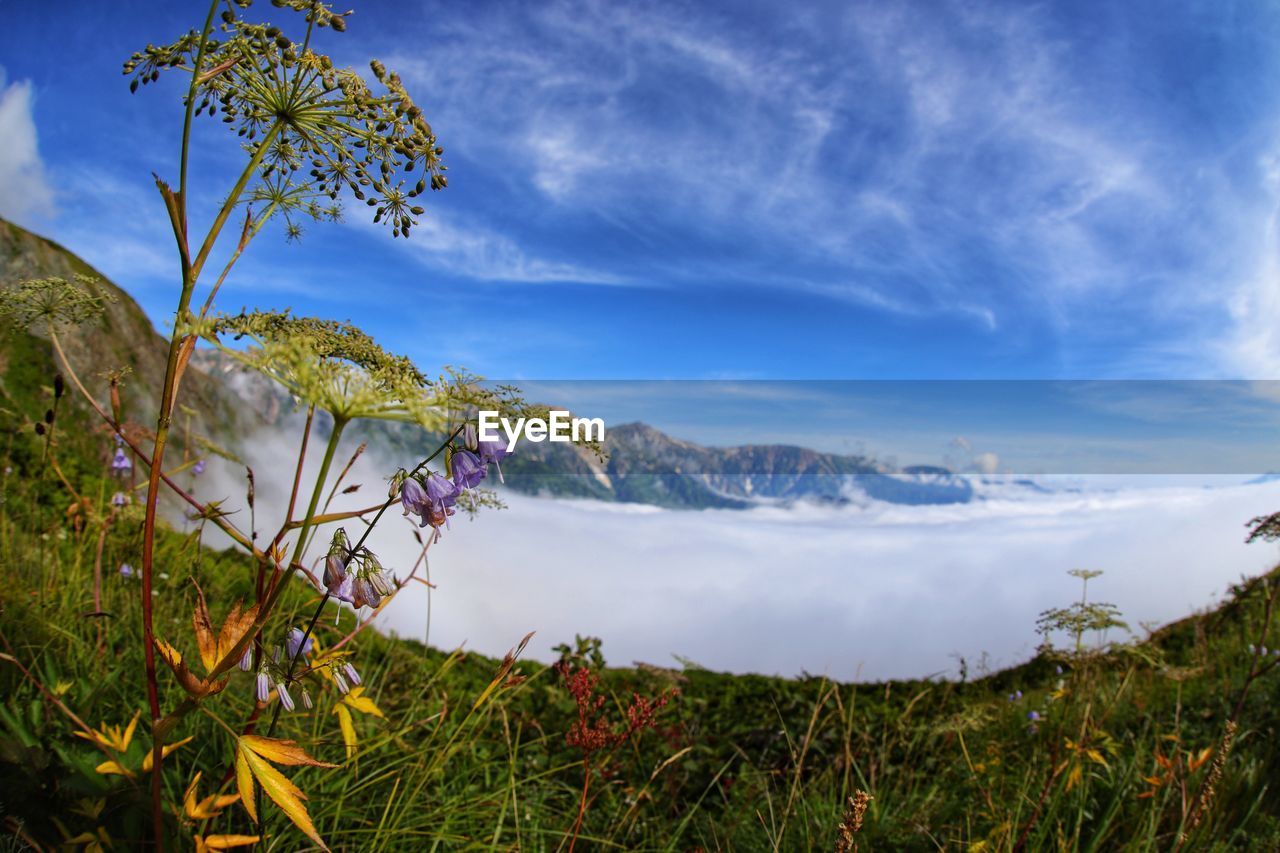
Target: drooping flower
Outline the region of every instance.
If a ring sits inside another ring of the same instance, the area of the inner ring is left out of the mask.
[[[1027,717],[1029,721],[1035,722],[1041,719],[1040,715],[1036,710],[1032,710],[1027,712]]]
[[[206,464],[205,460],[203,458],[196,461],[192,467],[191,471],[194,476],[199,476],[203,474],[205,470]]]
[[[260,670],[257,674],[255,681],[255,697],[259,703],[266,703],[269,697],[271,688],[270,679],[266,672]]]
[[[459,491],[476,487],[486,477],[486,468],[475,454],[468,450],[463,449],[455,451],[452,457],[452,469],[453,479]]]
[[[127,579],[135,576],[135,570],[129,563],[122,563],[118,569],[120,576]]]
[[[374,588],[368,577],[356,576],[352,583],[352,605],[357,608],[364,607],[376,608],[381,601],[381,597]]]
[[[310,653],[313,647],[314,643],[312,638],[305,635],[301,629],[295,627],[291,629],[286,638],[286,649],[289,660],[298,658],[300,656],[304,657]]]
[[[122,507],[127,506],[130,502],[130,497],[126,493],[117,491],[113,495],[111,501],[112,505],[116,507]]]
[[[326,590],[331,597],[348,603],[352,603],[352,577],[348,569],[350,558],[350,547],[344,530],[340,529],[334,535],[329,553],[326,558],[323,579]]]
[[[287,711],[292,712],[295,708],[294,702],[286,687],[285,681],[276,681],[276,691],[282,706]]]
[[[501,440],[495,439],[489,441],[477,440],[477,453],[483,465],[494,464],[500,484],[505,482],[500,465],[501,460],[511,455]]]
[[[425,481],[425,489],[428,504],[437,507],[447,508],[455,505],[459,492],[458,487],[446,478],[431,471]]]
[[[358,686],[362,685],[362,679],[354,665],[348,662],[344,664],[343,671],[348,681],[353,685]]]
[[[339,692],[345,695],[350,691],[350,687],[343,674],[339,669],[331,669],[331,675]]]
[[[313,706],[311,695],[305,686],[302,689],[301,694],[302,704],[306,710],[311,710]]]
[[[404,511],[404,515],[415,514],[421,515],[427,502],[427,496],[420,483],[415,477],[406,477],[400,486],[400,498]]]
[[[112,470],[119,472],[126,472],[132,469],[132,463],[128,456],[125,452],[123,447],[118,446],[115,451],[111,466]]]
[[[253,652],[253,648],[252,645],[246,648],[238,664],[241,671],[247,672],[252,670]]]

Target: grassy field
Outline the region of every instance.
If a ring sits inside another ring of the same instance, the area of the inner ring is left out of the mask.
[[[1280,845],[1278,718],[1280,638],[1271,614],[1279,582],[1270,576],[1243,582],[1222,607],[1168,626],[1139,641],[1098,646],[1094,634],[1117,616],[1085,601],[1044,616],[1060,646],[1019,667],[957,680],[856,684],[727,675],[689,666],[679,670],[610,668],[607,643],[585,638],[565,643],[558,666],[437,650],[367,630],[338,646],[356,627],[353,616],[316,623],[313,659],[355,650],[364,689],[345,695],[317,688],[314,708],[282,713],[274,736],[299,740],[323,766],[286,767],[320,835],[333,850],[493,849],[800,850],[1277,849]],[[7,849],[134,849],[150,836],[146,724],[126,728],[146,708],[138,581],[119,569],[138,560],[142,508],[111,505],[121,480],[110,472],[111,436],[63,400],[52,443],[36,425],[54,400],[47,341],[14,332],[5,343],[0,541],[5,576],[0,588],[0,832]],[[234,737],[256,718],[259,734],[274,710],[255,703],[253,674],[234,670],[218,700],[183,718],[162,775],[166,802],[173,803],[166,831],[180,850],[198,837],[260,836],[264,849],[307,850],[313,845],[278,808],[258,797],[259,826],[235,795]],[[191,615],[203,590],[218,626],[234,602],[254,597],[254,565],[246,556],[204,548],[199,520],[158,536],[155,632],[190,657]],[[306,623],[319,596],[308,584],[292,582],[276,626]],[[160,676],[166,706],[182,697],[168,670]],[[1088,587],[1105,599],[1105,576]]]

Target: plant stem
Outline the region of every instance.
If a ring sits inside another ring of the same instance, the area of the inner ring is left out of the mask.
[[[182,288],[170,341],[150,468],[143,529],[141,583],[144,658],[153,743],[153,766],[151,783],[152,807],[157,849],[164,850],[163,823],[163,728],[155,656],[152,598],[155,530],[162,467],[180,378],[190,352],[187,342],[190,336],[185,327],[191,299],[201,269],[232,209],[238,202],[248,182],[257,171],[268,149],[281,127],[279,121],[273,124],[236,183],[206,236],[196,260],[189,264],[186,237],[185,169],[189,144],[189,125],[199,67],[197,62],[187,106],[188,119],[183,138],[181,157],[183,170],[178,199],[173,204],[172,192],[161,185],[171,216],[182,262]],[[212,6],[197,55],[202,57],[216,3]]]
[[[333,427],[324,454],[307,510],[302,520],[302,526],[289,564],[299,563],[306,549],[309,536],[314,526],[316,513],[342,433],[347,423],[345,419],[335,417]]]

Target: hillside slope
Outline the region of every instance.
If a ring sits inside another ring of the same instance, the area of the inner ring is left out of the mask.
[[[155,389],[162,387],[168,342],[158,334],[137,302],[123,290],[66,248],[0,218],[0,288],[6,288],[26,279],[88,275],[99,279],[99,288],[111,297],[102,316],[93,322],[65,330],[59,335],[72,366],[101,404],[109,404],[108,387],[103,377],[110,372],[126,371],[122,384],[126,417],[145,427],[153,426],[158,399]],[[184,375],[182,405],[191,413],[193,429],[217,442],[231,442],[246,423],[257,419],[252,410],[241,406],[234,393],[195,367]],[[36,328],[20,342],[9,329],[0,350],[0,376],[13,367],[14,348],[21,346],[26,369],[37,369],[50,384],[56,369],[45,330]],[[40,364],[30,364],[32,356],[39,358]]]

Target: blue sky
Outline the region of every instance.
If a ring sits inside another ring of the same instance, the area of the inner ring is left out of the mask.
[[[278,307],[354,320],[428,368],[457,363],[494,378],[1270,378],[1280,375],[1280,282],[1275,219],[1280,180],[1280,8],[1263,3],[604,3],[406,3],[356,3],[348,32],[323,44],[339,62],[362,68],[376,55],[402,74],[446,148],[451,188],[434,196],[411,242],[393,241],[353,207],[345,224],[312,226],[299,246],[266,234],[224,292],[222,307]],[[150,173],[174,174],[180,118],[176,83],[130,94],[118,66],[132,50],[197,25],[203,3],[131,1],[15,5],[0,29],[0,213],[66,243],[131,291],[161,326],[172,307],[176,261]],[[239,155],[219,123],[209,122],[196,142],[195,219],[215,207]],[[291,16],[259,1],[253,12],[281,23]]]

